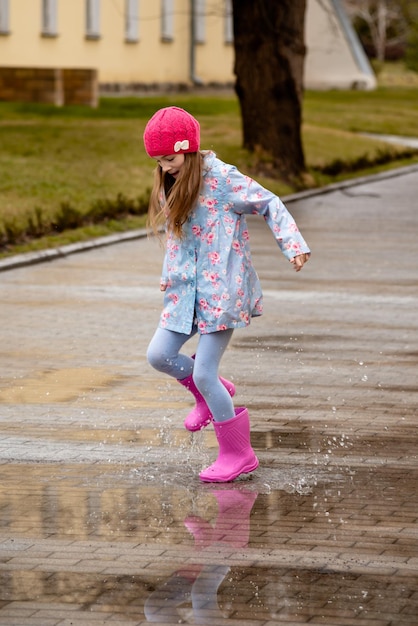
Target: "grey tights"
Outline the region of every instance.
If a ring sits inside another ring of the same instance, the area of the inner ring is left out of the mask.
[[[188,335],[165,329],[157,328],[147,350],[148,363],[155,369],[179,380],[184,379],[191,375],[196,386],[204,398],[213,416],[215,421],[224,421],[234,417],[234,406],[230,395],[220,381],[218,371],[221,359],[231,338],[233,333],[232,329],[200,335],[195,359],[180,353],[182,346],[195,335],[195,331]]]

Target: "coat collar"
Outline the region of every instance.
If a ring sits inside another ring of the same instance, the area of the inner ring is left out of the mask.
[[[210,171],[213,168],[214,162],[217,158],[215,153],[210,150],[206,150],[208,151],[202,151],[203,157],[203,165],[202,174],[204,178]]]

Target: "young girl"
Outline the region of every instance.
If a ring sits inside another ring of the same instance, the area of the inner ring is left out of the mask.
[[[182,108],[168,107],[157,111],[149,121],[144,132],[144,144],[147,152],[157,163],[148,216],[150,225],[156,233],[164,223],[166,231],[166,250],[160,287],[164,294],[164,306],[158,327],[148,349],[147,359],[154,368],[173,377],[193,394],[197,403],[185,421],[185,427],[193,432],[213,422],[220,451],[215,462],[199,474],[204,482],[227,482],[256,469],[259,463],[251,446],[248,410],[244,407],[235,408],[232,399],[236,389],[232,383],[218,376],[218,368],[234,329],[247,326],[252,316],[262,315],[262,294],[259,280],[252,264],[245,214],[258,214],[263,216],[283,253],[298,272],[309,259],[310,251],[298,230],[296,223],[279,198],[233,167],[219,160],[212,151],[200,151],[200,126],[196,119]],[[190,357],[180,352],[182,346],[197,332],[200,336],[196,354]]]

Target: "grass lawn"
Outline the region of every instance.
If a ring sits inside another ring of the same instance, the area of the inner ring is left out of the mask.
[[[239,106],[234,94],[211,95],[183,93],[158,97],[116,98],[103,98],[97,111],[79,107],[57,108],[49,106],[0,103],[0,234],[6,223],[23,224],[36,214],[49,217],[55,215],[63,203],[84,213],[98,200],[113,199],[120,193],[129,198],[145,197],[152,181],[153,162],[145,155],[142,142],[142,134],[147,120],[159,107],[174,104],[184,107],[199,119],[202,129],[202,147],[214,149],[222,159],[236,164],[242,171],[251,173],[254,158],[240,147],[241,138]],[[372,92],[309,92],[305,94],[303,137],[306,159],[314,184],[321,185],[351,176],[358,176],[406,163],[418,162],[418,152],[413,159],[396,160],[395,153],[402,150],[359,135],[363,132],[418,137],[418,84],[410,86],[383,86]],[[17,247],[0,250],[3,255],[33,248],[50,246],[139,226],[145,219],[136,217],[120,222],[115,220],[35,241],[24,242]],[[282,196],[294,190],[280,181],[259,177],[258,181]],[[327,175],[317,170],[338,161],[352,165],[352,172],[342,171],[336,176]],[[374,166],[373,162],[384,151],[390,160],[390,164]]]

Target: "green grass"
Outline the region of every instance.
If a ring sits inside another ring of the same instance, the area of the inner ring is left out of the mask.
[[[145,187],[144,167],[147,161],[144,156],[141,160],[140,136],[135,138],[136,130],[131,122],[120,121],[104,122],[67,119],[58,121],[54,118],[44,122],[34,121],[30,124],[22,124],[17,121],[3,126],[0,121],[1,135],[0,162],[0,191],[2,203],[2,213],[16,210],[32,210],[36,205],[52,211],[61,201],[85,207],[97,198],[115,195],[119,191],[129,189],[129,195],[138,195]]]
[[[418,86],[416,87],[380,87],[376,90],[371,92],[344,91],[334,91],[325,93],[311,92],[306,94],[304,106],[304,114],[306,122],[319,128],[330,128],[339,129],[351,132],[364,132],[410,136],[418,137]]]
[[[418,88],[418,72],[407,69],[402,59],[398,61],[387,62],[383,64],[373,62],[378,78],[379,86],[404,87],[406,86]]]
[[[199,93],[182,93],[171,95],[128,97],[109,97],[100,99],[100,106],[95,109],[79,106],[56,107],[52,105],[31,103],[12,103],[2,102],[0,109],[0,119],[15,119],[19,120],[23,118],[32,119],[80,119],[84,120],[139,119],[148,120],[156,110],[162,107],[180,104],[197,117],[204,115],[216,115],[234,113],[238,112],[238,102],[228,91],[216,96],[207,96],[203,91]]]
[[[96,202],[106,200],[114,202],[119,194],[135,200],[146,194],[152,180],[153,163],[143,151],[142,136],[146,121],[159,107],[174,104],[185,107],[200,120],[202,132],[202,147],[214,149],[224,160],[234,163],[243,171],[251,173],[254,167],[254,157],[241,148],[241,124],[238,101],[231,92],[209,97],[204,94],[181,93],[155,97],[121,98],[103,98],[95,111],[84,107],[57,108],[47,105],[0,103],[0,233],[7,223],[18,231],[37,215],[46,222],[61,212],[63,204],[84,215],[90,212]],[[309,92],[305,94],[303,137],[310,185],[321,185],[353,176],[363,175],[398,165],[418,161],[418,153],[407,158],[404,150],[361,136],[362,132],[403,135],[418,137],[418,86],[383,86],[373,92]],[[2,255],[40,246],[62,245],[64,241],[91,237],[143,224],[143,218],[128,216],[117,220],[106,219],[99,225],[88,224],[71,232],[57,235],[47,233],[47,237],[33,241],[31,237],[19,241],[19,247],[3,248]],[[295,190],[281,181],[258,176],[258,181],[282,196]],[[327,169],[335,174],[326,174]]]

